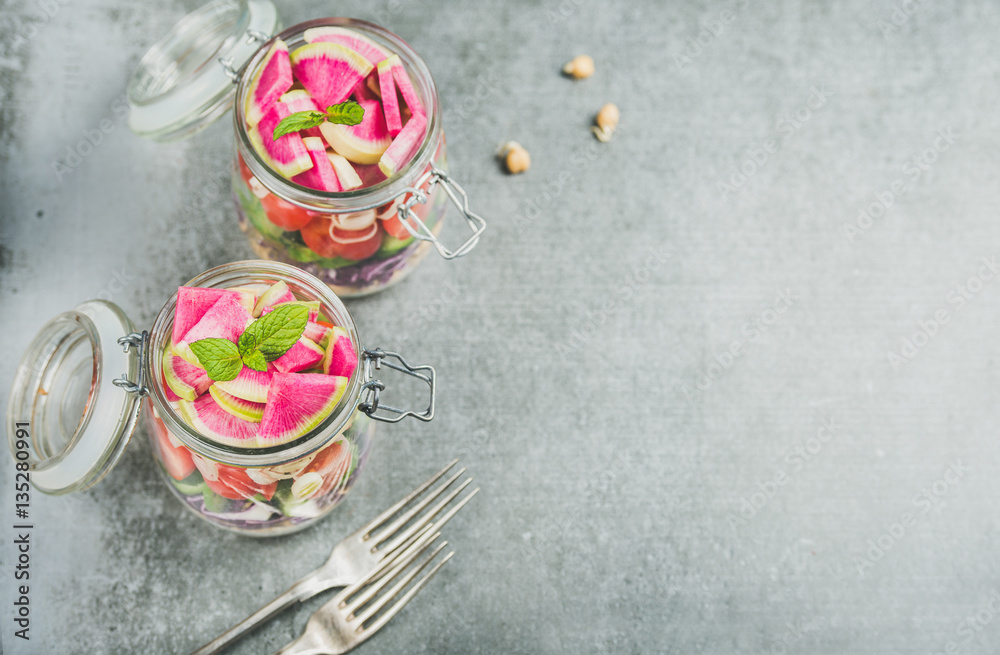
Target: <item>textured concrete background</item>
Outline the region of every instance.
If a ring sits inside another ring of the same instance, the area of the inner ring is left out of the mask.
[[[440,88],[452,168],[491,227],[476,252],[456,263],[429,258],[410,281],[351,307],[367,343],[400,348],[414,360],[436,364],[440,378],[439,418],[383,429],[366,476],[337,513],[304,534],[260,542],[222,533],[184,512],[157,477],[145,439],[136,438],[118,467],[94,490],[65,497],[33,496],[32,640],[13,640],[10,538],[0,550],[5,590],[0,614],[5,653],[184,653],[215,635],[322,561],[331,545],[453,456],[461,455],[484,491],[447,530],[458,555],[405,613],[358,653],[943,653],[993,653],[1000,642],[996,401],[1000,288],[995,265],[1000,173],[996,3],[778,3],[554,0],[491,2],[279,2],[285,25],[333,13],[378,21],[403,36],[424,56]],[[233,134],[226,119],[187,142],[161,146],[130,135],[116,104],[141,53],[198,1],[7,0],[0,11],[0,262],[3,338],[0,377],[5,387],[25,346],[43,321],[85,299],[107,293],[141,325],[148,325],[174,287],[214,264],[250,257],[228,198],[210,183],[228,167]],[[268,654],[294,637],[326,595],[280,617],[230,652]],[[534,167],[519,178],[505,176],[491,156],[496,144],[513,137],[530,149]],[[587,129],[593,113],[608,100],[621,106],[622,128],[611,144],[599,146]],[[115,129],[71,170],[57,177],[53,165],[106,118]],[[595,77],[577,84],[558,75],[562,63],[582,51],[597,60]],[[2,517],[12,513],[12,466],[3,466]]]

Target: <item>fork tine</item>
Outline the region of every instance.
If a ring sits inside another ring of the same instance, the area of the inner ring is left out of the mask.
[[[439,562],[432,568],[430,572],[419,581],[401,598],[383,614],[369,626],[365,628],[362,621],[358,629],[360,641],[363,641],[379,630],[405,606],[426,584],[442,567],[454,554],[454,551],[451,551]],[[391,592],[393,596],[399,591],[395,588]]]
[[[361,612],[347,617],[347,621],[356,625],[355,631],[363,630],[364,623],[380,611],[401,592],[437,557],[447,542],[440,545],[428,556],[410,570],[384,594],[372,602],[372,604]],[[380,586],[384,586],[394,580],[387,575],[385,580],[380,581]],[[454,554],[452,550],[445,558],[445,561]],[[393,575],[398,576],[401,570],[395,570]]]
[[[363,540],[367,540],[370,536],[370,533],[395,514],[406,505],[441,478],[444,474],[454,466],[459,460],[456,458],[405,497],[389,508],[377,516],[358,531],[363,531]]]
[[[397,548],[399,544],[404,543],[411,535],[411,534],[420,530],[436,516],[468,486],[472,482],[472,478],[468,478],[453,491],[430,510],[416,523],[408,528],[385,548],[385,551],[391,553]],[[435,523],[436,526],[441,525],[453,516],[478,490],[478,488],[473,492],[457,506],[453,512],[449,512],[446,519],[439,524]]]
[[[368,584],[399,564],[408,565],[425,550],[428,545],[439,537],[441,533],[433,530],[433,526],[428,526],[410,546],[391,556],[384,559],[356,582],[342,589],[336,597],[338,601],[338,607],[344,607],[347,600]]]
[[[371,587],[366,589],[347,605],[342,604],[341,608],[347,615],[346,620],[350,622],[355,618],[355,612],[377,596],[379,592],[392,582],[413,562],[411,558],[409,562],[402,563],[373,583]],[[446,540],[438,544],[422,564],[407,576],[404,581],[410,580],[424,568],[429,561],[433,560],[448,543]]]
[[[425,498],[394,521],[389,526],[384,528],[378,535],[373,536],[369,535],[374,542],[375,547],[389,540],[397,531],[442,494],[467,470],[463,467],[435,489]]]

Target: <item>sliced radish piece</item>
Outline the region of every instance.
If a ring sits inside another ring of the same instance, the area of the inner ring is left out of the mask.
[[[335,171],[342,189],[347,190],[362,186],[362,180],[352,165],[346,158],[341,155],[333,153],[328,153],[328,158]]]
[[[394,54],[378,64],[377,69],[379,85],[380,89],[384,89],[381,99],[387,128],[391,136],[395,137],[402,129],[400,110],[394,77],[393,64],[400,61],[398,55]]]

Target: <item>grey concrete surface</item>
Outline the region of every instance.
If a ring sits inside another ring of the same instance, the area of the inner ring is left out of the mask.
[[[184,653],[212,637],[322,561],[330,545],[452,457],[460,455],[484,491],[447,530],[458,555],[413,605],[358,653],[995,653],[1000,642],[1000,558],[997,554],[1000,448],[997,444],[1000,281],[997,276],[1000,155],[996,44],[1000,15],[996,3],[703,1],[678,3],[557,0],[482,2],[278,2],[285,25],[337,12],[383,23],[422,52],[440,87],[452,169],[491,226],[476,252],[453,264],[431,258],[405,284],[350,305],[365,338],[438,366],[440,416],[431,424],[383,429],[366,476],[340,509],[317,527],[291,537],[259,542],[220,532],[187,514],[158,479],[144,437],[133,440],[120,465],[95,489],[65,497],[32,496],[31,641],[13,637],[12,465],[3,465],[0,633],[6,653]],[[141,3],[118,0],[10,0],[0,3],[0,303],[2,307],[1,400],[30,336],[50,316],[105,292],[140,324],[148,324],[174,287],[210,266],[251,256],[226,193],[210,184],[228,167],[233,134],[227,119],[187,141],[166,146],[131,135],[115,108],[140,54],[198,0]],[[319,598],[281,616],[229,652],[269,654],[298,634]],[[514,138],[526,146],[534,162],[528,174],[506,177],[491,156],[499,141]],[[53,165],[106,118],[115,128],[77,165],[57,176]],[[609,100],[622,108],[621,130],[602,146],[587,131],[592,115]],[[561,64],[579,52],[594,56],[597,74],[582,83],[560,77]]]

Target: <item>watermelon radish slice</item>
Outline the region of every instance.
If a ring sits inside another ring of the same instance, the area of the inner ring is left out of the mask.
[[[236,343],[240,335],[253,319],[252,315],[242,303],[240,299],[232,296],[222,296],[187,333],[181,342],[173,345],[173,353],[188,363],[200,367],[200,362],[189,346],[191,342],[206,338],[224,338]]]
[[[262,311],[266,308],[281,303],[294,301],[295,297],[289,290],[285,281],[278,281],[260,296],[253,308],[253,316],[258,317],[262,315]]]
[[[423,140],[427,121],[426,117],[419,113],[415,113],[406,124],[382,155],[378,162],[379,168],[386,177],[390,177],[405,167],[411,159]]]
[[[296,132],[288,133],[275,140],[273,138],[274,131],[280,121],[292,113],[286,104],[278,101],[266,113],[257,124],[250,127],[246,133],[257,152],[269,167],[285,177],[290,178],[309,169],[313,164],[300,134]]]
[[[349,379],[356,368],[358,363],[358,357],[347,331],[335,326],[331,330],[327,347],[323,361],[323,370],[324,374],[343,377]]]
[[[337,43],[355,51],[374,65],[388,57],[389,53],[373,41],[353,30],[341,27],[331,26],[307,29],[303,36],[308,43],[327,42]]]
[[[293,89],[280,97],[279,101],[285,103],[292,113],[296,113],[306,111],[321,111],[307,91],[303,89]],[[303,137],[321,137],[321,133],[318,127],[312,127],[299,131]]]
[[[406,104],[413,116],[420,115],[426,116],[426,112],[414,88],[410,76],[397,55],[392,65],[394,81]]]
[[[224,409],[219,405],[211,394],[206,394],[201,396],[193,402],[182,399],[179,404],[180,413],[189,425],[205,437],[220,444],[247,447],[252,447],[256,444],[259,424],[239,418]]]
[[[325,354],[324,349],[308,338],[302,337],[287,351],[272,362],[277,370],[283,373],[292,373],[311,368],[321,362]]]
[[[247,95],[244,111],[246,122],[250,128],[258,123],[269,109],[294,83],[287,45],[281,39],[277,39],[267,54],[251,80]]]
[[[325,139],[336,152],[353,162],[361,164],[371,164],[379,162],[380,158],[393,141],[386,125],[385,118],[378,101],[361,99],[358,103],[364,110],[364,117],[361,123],[357,125],[322,123],[320,129]]]
[[[372,165],[361,165],[354,167],[354,169],[364,187],[369,187],[382,182],[387,179],[385,175],[380,169],[377,163]]]
[[[378,64],[377,68],[380,90],[385,89],[382,93],[382,103],[385,122],[390,135],[394,138],[402,128],[398,96],[395,90],[393,67],[394,62],[400,61],[398,55],[393,55]]]
[[[216,381],[212,386],[231,395],[251,402],[262,403],[266,401],[271,378],[276,371],[270,364],[267,371],[261,372],[244,366],[235,379],[227,381]]]
[[[185,361],[180,357],[174,355],[169,347],[164,349],[162,364],[164,378],[169,388],[180,398],[191,401],[208,390],[212,383],[206,371]]]
[[[293,440],[307,433],[328,417],[346,391],[348,384],[348,378],[321,374],[287,373],[274,373],[269,390],[263,417],[256,438],[260,446],[273,446]]]
[[[315,42],[301,46],[290,54],[291,69],[295,77],[311,95],[321,110],[344,101],[349,97],[355,86],[373,70],[374,66],[360,54],[340,44],[329,42]]]
[[[343,191],[348,190],[362,186],[363,183],[355,169],[347,159],[341,155],[333,153],[328,153],[328,159],[333,167]]]
[[[178,287],[172,335],[172,343],[179,343],[188,332],[221,297],[234,294],[236,290],[188,287]]]
[[[307,323],[302,336],[323,348],[326,346],[326,340],[331,330],[330,328],[315,322],[307,322]]]
[[[277,303],[269,307],[265,307],[261,312],[261,316],[268,314],[280,305],[292,304],[305,306],[309,310],[308,321],[317,321],[320,305],[320,301],[292,301],[290,302],[285,302]]]
[[[247,421],[256,422],[260,422],[263,414],[264,404],[245,400],[232,395],[212,385],[209,389],[209,393],[220,407],[234,416]]]
[[[239,287],[233,287],[230,291],[239,291],[253,295],[254,301],[268,289],[272,285],[261,283],[257,284],[252,284]],[[252,312],[253,303],[251,304],[250,308]]]
[[[314,189],[327,192],[341,192],[343,188],[328,156],[323,138],[309,137],[304,137],[303,141],[313,161],[313,167],[291,179],[294,183]]]

